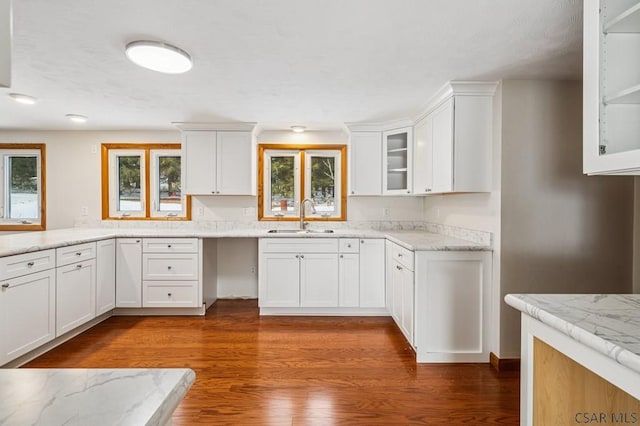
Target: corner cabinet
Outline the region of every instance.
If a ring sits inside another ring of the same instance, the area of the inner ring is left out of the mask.
[[[383,193],[386,195],[404,195],[412,193],[413,143],[413,127],[405,127],[398,129],[390,130],[382,132],[382,167]]]
[[[493,97],[497,84],[493,82],[450,82],[434,98],[425,115],[419,119],[415,126],[414,176],[413,193],[420,195],[459,192],[490,192],[492,188]]]
[[[233,130],[186,130],[194,127],[182,125],[182,155],[185,172],[185,193],[192,195],[256,195],[255,163],[255,153],[252,135],[252,126],[240,126]]]
[[[636,0],[584,0],[583,102],[583,171],[587,174],[619,174],[640,175],[640,101],[640,20],[640,2]]]

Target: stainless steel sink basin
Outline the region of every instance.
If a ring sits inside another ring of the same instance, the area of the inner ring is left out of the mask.
[[[267,233],[273,233],[278,234],[282,233],[287,234],[307,234],[320,233],[318,234],[327,233],[332,233],[335,231],[331,229],[318,230],[312,229],[301,230],[299,229],[272,229],[267,231]]]

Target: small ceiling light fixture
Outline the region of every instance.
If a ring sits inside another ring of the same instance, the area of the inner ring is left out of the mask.
[[[71,121],[77,123],[83,123],[87,122],[88,118],[87,116],[76,114],[66,114],[66,117]]]
[[[22,94],[16,93],[10,93],[9,96],[10,97],[16,101],[16,102],[24,104],[31,105],[35,104],[37,102],[37,98],[30,96]]]
[[[305,126],[295,125],[290,127],[293,132],[298,133],[302,133],[304,132],[306,128]]]
[[[154,71],[171,74],[176,74],[183,73],[190,70],[193,64],[190,55],[185,51],[179,48],[163,42],[144,40],[130,42],[126,46],[125,51],[127,58],[137,65]]]

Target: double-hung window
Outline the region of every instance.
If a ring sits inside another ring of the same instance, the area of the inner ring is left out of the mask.
[[[45,182],[44,178],[45,144],[0,144],[0,187],[2,191],[2,199],[0,207],[0,230],[44,230],[46,226],[45,203]]]
[[[295,220],[299,215],[300,203],[307,198],[312,199],[316,212],[306,211],[305,216],[311,220],[346,220],[346,147],[342,145],[259,145],[259,162],[261,166],[259,172],[259,220]]]
[[[181,185],[184,175],[181,158],[180,144],[102,144],[103,190],[103,219],[119,219],[190,220],[190,197],[183,195]]]

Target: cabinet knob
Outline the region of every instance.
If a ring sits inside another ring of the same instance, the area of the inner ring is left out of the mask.
[[[354,192],[352,189],[351,194],[355,194],[355,190]]]
[[[297,255],[294,257],[298,258],[301,256]]]
[[[2,288],[4,289],[9,288],[10,284],[8,283],[4,283],[3,285],[2,283]]]
[[[169,271],[170,270],[172,269],[172,266],[169,266],[167,267]]]
[[[347,244],[347,248],[351,248],[351,244]]]
[[[397,257],[402,257],[403,256],[400,252],[399,254],[398,252]]]
[[[31,261],[27,263],[27,267],[30,268],[34,266],[34,262],[32,261]]]
[[[300,255],[300,258],[304,258],[304,255]]]
[[[141,241],[139,240],[134,241],[137,243],[138,243]]]
[[[80,269],[84,266],[81,264],[80,264],[76,265],[77,270],[78,269]]]
[[[364,240],[360,240],[361,244],[364,244]]]
[[[338,257],[343,258],[344,258],[344,254],[343,256],[342,254]]]
[[[402,267],[398,265],[396,265],[396,267],[398,270],[402,270]]]
[[[410,190],[406,190],[408,191],[406,192],[410,194],[412,192]]]
[[[170,248],[173,246],[170,244],[166,246],[169,248]]]
[[[168,293],[168,297],[171,297],[172,295],[172,293]]]
[[[80,252],[76,252],[75,254],[76,256],[80,256],[83,254]]]

